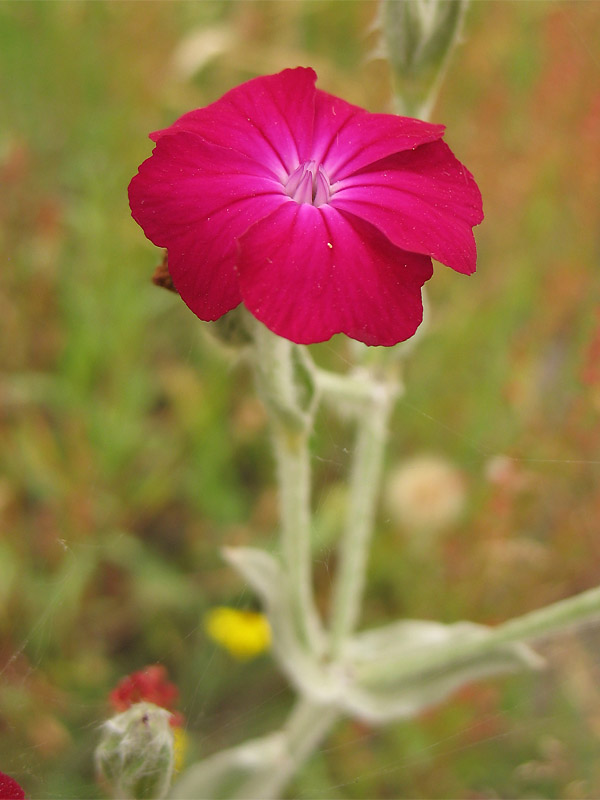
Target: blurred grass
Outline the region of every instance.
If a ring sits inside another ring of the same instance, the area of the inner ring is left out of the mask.
[[[374,2],[314,2],[69,3],[24,1],[0,5],[0,243],[4,264],[0,303],[0,664],[0,768],[21,779],[30,797],[97,798],[91,756],[109,689],[124,674],[156,660],[166,664],[181,690],[193,757],[267,731],[281,720],[291,696],[267,658],[239,666],[207,642],[199,624],[206,607],[221,603],[251,604],[253,600],[218,558],[221,543],[273,545],[277,512],[262,413],[245,370],[223,360],[202,334],[202,327],[175,297],[153,287],[148,280],[160,256],[129,217],[125,186],[151,148],[146,134],[249,77],[299,63],[316,66],[322,87],[374,110],[385,110],[390,88],[385,65],[369,60]],[[469,486],[469,508],[426,558],[408,546],[407,535],[382,514],[373,554],[365,622],[375,623],[401,615],[494,622],[596,584],[600,576],[599,386],[581,379],[597,317],[599,242],[600,102],[598,93],[600,6],[590,2],[473,3],[464,43],[456,54],[434,116],[448,126],[447,140],[481,183],[487,220],[478,232],[480,271],[469,280],[439,267],[430,286],[432,325],[407,368],[407,391],[395,418],[389,464],[421,451],[440,452],[461,468]],[[555,644],[549,673],[471,687],[436,712],[380,731],[345,722],[293,785],[294,797],[594,797],[600,794],[598,660],[592,634]],[[322,547],[316,581],[324,605],[333,564],[329,549],[340,507],[349,431],[328,417],[318,425],[315,499]],[[510,480],[489,480],[489,461],[500,452],[514,458]],[[316,358],[343,368],[343,341],[315,347]]]

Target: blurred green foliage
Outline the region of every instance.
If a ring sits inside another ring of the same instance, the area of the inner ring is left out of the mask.
[[[252,76],[299,64],[315,65],[322,88],[377,111],[390,106],[387,65],[372,59],[376,3],[323,0],[319,2],[18,2],[0,5],[0,251],[2,255],[0,389],[0,768],[18,777],[32,798],[98,798],[91,757],[107,709],[106,694],[121,676],[154,661],[166,664],[180,688],[192,759],[277,726],[292,698],[268,659],[238,665],[207,641],[200,624],[205,609],[216,604],[252,605],[254,600],[218,557],[221,544],[275,545],[277,511],[264,417],[245,367],[223,357],[177,297],[152,286],[149,279],[161,257],[130,218],[125,187],[151,147],[146,134]],[[597,89],[600,6],[591,2],[474,3],[433,117],[447,125],[447,141],[478,178],[487,219],[478,233],[480,271],[469,280],[439,266],[429,288],[432,324],[409,362],[406,394],[395,415],[389,465],[423,451],[442,454],[461,470],[469,492],[465,514],[425,550],[411,547],[411,536],[383,511],[372,557],[365,623],[383,622],[399,615],[492,623],[599,583],[600,375],[590,343],[598,323],[600,104]],[[354,722],[343,723],[289,791],[301,797],[596,797],[600,792],[600,667],[591,633],[553,644],[548,673],[473,687],[419,720],[377,731]],[[326,605],[350,430],[324,414],[315,436],[319,598]],[[344,340],[314,347],[316,359],[343,370],[348,354]]]

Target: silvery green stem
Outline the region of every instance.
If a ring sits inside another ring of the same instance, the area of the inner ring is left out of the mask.
[[[323,369],[315,368],[315,379],[318,387],[321,391],[324,399],[330,401],[338,411],[346,406],[353,412],[365,408],[372,401],[373,389],[370,375],[363,370],[359,370],[345,374],[340,374]]]
[[[254,360],[258,389],[268,412],[278,475],[281,534],[281,556],[283,567],[289,578],[289,588],[293,613],[305,644],[314,652],[318,649],[320,625],[313,598],[312,585],[310,488],[310,467],[308,441],[312,425],[312,411],[302,402],[300,388],[296,381],[297,365],[294,361],[294,344],[275,335],[260,323],[253,321],[251,325],[254,342]]]
[[[344,531],[339,550],[339,560],[333,592],[331,620],[331,657],[337,657],[347,637],[353,632],[359,617],[364,588],[369,548],[373,527],[390,414],[396,394],[396,386],[390,382],[377,382],[370,380],[370,401],[362,407],[358,422],[357,436],[349,484],[348,506]]]
[[[254,344],[253,363],[257,380],[257,388],[268,413],[271,424],[275,423],[290,434],[304,432],[309,428],[310,416],[301,408],[294,373],[293,350],[298,346],[274,334],[259,322],[248,315],[247,324],[252,336]]]
[[[559,633],[579,624],[600,618],[600,586],[569,598],[562,600],[540,609],[531,612],[501,624],[492,631],[491,638],[496,644],[517,641],[530,641],[540,639],[555,633]]]
[[[305,699],[299,699],[283,729],[284,745],[284,753],[276,767],[272,768],[267,775],[258,775],[245,782],[239,789],[235,796],[241,800],[273,800],[279,797],[282,790],[304,762],[319,745],[339,716],[339,712],[332,706],[317,705]]]
[[[277,464],[280,499],[281,529],[281,555],[284,569],[289,578],[292,605],[306,643],[313,652],[318,646],[318,617],[314,606],[312,588],[312,571],[310,525],[310,472],[308,448],[308,432],[291,433],[275,423],[273,429],[273,443]]]

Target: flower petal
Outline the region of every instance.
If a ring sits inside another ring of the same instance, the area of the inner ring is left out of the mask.
[[[320,90],[316,90],[315,116],[312,158],[323,164],[331,182],[342,179],[362,168],[392,154],[398,153],[441,138],[445,129],[443,125],[431,124],[415,119],[388,114],[374,114]]]
[[[432,275],[432,265],[428,257],[406,252],[392,245],[376,228],[352,215],[341,213],[326,205],[317,208],[309,204],[298,204],[290,200],[269,216],[251,227],[240,239],[241,252],[238,264],[240,287],[244,303],[254,316],[277,334],[301,344],[323,341],[340,332],[371,345],[392,345],[413,335],[422,319],[421,287]]]
[[[24,800],[25,796],[23,789],[14,779],[0,771],[0,797],[3,800]]]
[[[310,147],[312,140],[316,73],[311,69],[299,67],[294,69],[287,69],[277,74],[255,78],[231,90],[220,99],[208,106],[185,114],[169,127],[151,134],[152,139],[157,140],[166,134],[182,131],[194,132],[200,135],[207,141],[238,151],[267,166],[281,180],[288,175],[300,164],[310,158]]]
[[[396,245],[411,251],[428,255],[462,273],[471,274],[476,268],[476,248],[472,230],[483,218],[481,195],[472,175],[453,155],[445,142],[435,141],[406,153],[399,153],[382,160],[340,181],[333,188],[332,206],[340,210],[351,212],[373,224]]]
[[[133,218],[139,223],[147,237],[158,246],[167,248],[170,274],[180,295],[195,314],[205,320],[215,320],[241,301],[234,265],[237,253],[236,240],[250,225],[263,218],[288,199],[280,183],[269,177],[266,170],[244,155],[205,141],[197,135],[183,132],[161,138],[151,157],[144,162],[128,188]]]

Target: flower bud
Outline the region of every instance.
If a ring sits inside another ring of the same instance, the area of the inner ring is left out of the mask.
[[[95,754],[98,774],[113,798],[126,800],[157,799],[164,798],[170,787],[174,764],[174,736],[170,721],[170,712],[151,703],[141,702],[133,705],[126,711],[111,718],[103,726],[102,737]]]
[[[459,37],[468,0],[384,0],[382,5],[381,20],[385,54],[389,61],[396,82],[398,113],[427,119],[440,81],[443,75],[450,53]]]

